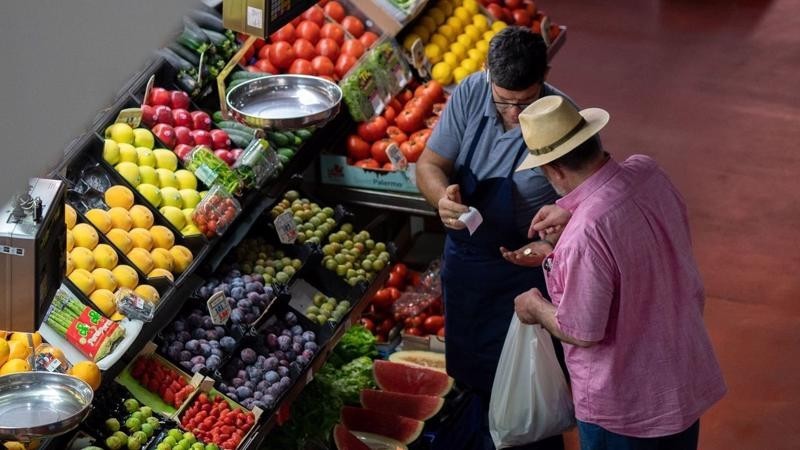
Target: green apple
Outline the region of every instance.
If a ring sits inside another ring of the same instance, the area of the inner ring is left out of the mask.
[[[138,165],[138,154],[135,147],[130,144],[124,143],[117,143],[118,145],[120,156],[120,162],[130,162]]]
[[[182,211],[186,219],[187,226],[194,223],[193,214],[195,209],[193,208],[183,208]]]
[[[148,130],[144,128],[137,128],[133,130],[134,140],[133,145],[136,147],[144,147],[149,149],[153,149],[155,144],[155,140],[153,134]]]
[[[199,193],[193,189],[180,189],[179,192],[183,202],[183,208],[195,208],[201,200]]]
[[[195,175],[191,172],[182,168],[181,170],[177,170],[174,174],[177,180],[180,189],[197,189],[197,180]]]
[[[201,199],[205,198],[206,194],[207,196],[208,191],[200,191],[199,194],[201,198]]]
[[[168,186],[161,188],[162,204],[164,206],[171,206],[180,209],[183,207],[183,202],[182,197],[180,193],[177,189],[173,187]],[[175,228],[181,228],[180,226]]]
[[[184,236],[190,236],[197,235],[201,234],[201,232],[193,223],[186,226],[182,229],[181,230],[181,234]]]
[[[159,187],[159,179],[156,171],[153,167],[147,166],[139,166],[139,170],[141,178],[141,183],[151,184]]]
[[[106,128],[104,135],[104,137],[114,140],[118,143],[122,143],[133,144],[135,137],[133,129],[128,125],[124,123],[115,123]]]
[[[103,155],[103,159],[108,163],[113,166],[120,162],[120,150],[118,144],[114,141],[110,139],[104,139]]]
[[[156,159],[151,149],[144,147],[136,147],[135,149],[137,153],[138,161],[139,166],[144,166],[155,167],[156,165]]]
[[[143,184],[145,183],[137,185],[137,190],[144,196],[147,201],[155,207],[157,207],[161,205],[163,201],[163,195],[157,186],[150,184]]]
[[[175,175],[173,171],[167,169],[159,168],[156,171],[158,175],[159,180],[159,184],[161,188],[167,187],[171,187],[177,190],[178,186],[178,182]]]
[[[183,229],[186,225],[186,219],[183,213],[180,208],[173,206],[164,206],[159,210],[161,213],[170,223],[172,223],[175,228],[179,230]]]
[[[177,155],[171,151],[167,149],[160,148],[153,150],[156,160],[156,167],[166,169],[173,171],[177,171],[178,163]]]
[[[130,162],[121,162],[115,166],[115,168],[119,174],[129,182],[133,187],[137,187],[141,183],[141,179],[138,166],[134,163]]]

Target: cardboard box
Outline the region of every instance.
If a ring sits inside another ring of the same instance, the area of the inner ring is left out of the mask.
[[[346,157],[342,155],[326,154],[320,154],[320,179],[321,183],[385,191],[393,191],[419,194],[414,175],[416,167],[414,163],[409,164],[409,172],[397,171],[369,170],[347,164]]]

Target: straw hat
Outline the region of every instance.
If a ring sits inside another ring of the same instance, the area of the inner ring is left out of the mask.
[[[544,97],[529,105],[519,116],[521,131],[529,153],[516,170],[520,171],[537,167],[547,164],[565,155],[598,132],[608,123],[609,115],[606,111],[599,108],[589,108],[579,111],[568,101],[564,97],[552,95]]]

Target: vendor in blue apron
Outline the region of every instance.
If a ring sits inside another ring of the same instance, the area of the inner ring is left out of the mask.
[[[460,402],[458,415],[440,430],[432,446],[437,449],[484,450],[494,449],[488,426],[488,406],[493,380],[505,338],[514,310],[514,300],[517,295],[534,287],[545,293],[546,287],[541,270],[512,264],[503,258],[499,248],[516,249],[528,244],[534,251],[549,252],[548,244],[540,241],[529,244],[528,231],[532,218],[541,206],[554,203],[557,196],[540,170],[514,172],[528,151],[519,129],[518,116],[526,106],[545,95],[564,95],[544,82],[548,68],[546,47],[540,35],[521,27],[506,27],[490,41],[486,72],[474,73],[463,80],[454,91],[417,164],[417,184],[427,201],[436,208],[447,231],[442,273],[445,307],[446,350],[447,372],[466,393]],[[532,449],[563,449],[562,436],[556,436],[519,448]],[[469,230],[461,217],[471,209],[476,209],[483,221],[473,230]]]

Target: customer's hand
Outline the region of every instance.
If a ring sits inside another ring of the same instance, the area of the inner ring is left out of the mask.
[[[541,315],[546,309],[549,303],[542,295],[540,291],[536,288],[532,289],[521,294],[515,298],[515,311],[521,322],[527,324],[536,324],[541,323]]]
[[[571,216],[570,212],[554,204],[543,206],[536,214],[533,219],[528,232],[528,237],[532,238],[538,234],[540,238],[548,240],[552,242],[556,242]]]
[[[541,265],[545,257],[553,251],[553,246],[549,242],[541,240],[536,240],[516,250],[509,250],[504,247],[500,247],[500,251],[503,257],[508,261],[517,265],[529,267],[537,267]]]
[[[438,204],[438,212],[444,226],[451,229],[458,230],[464,229],[466,225],[458,219],[461,215],[469,210],[468,206],[463,205],[460,194],[459,185],[454,184],[446,187],[446,195],[439,199]]]

